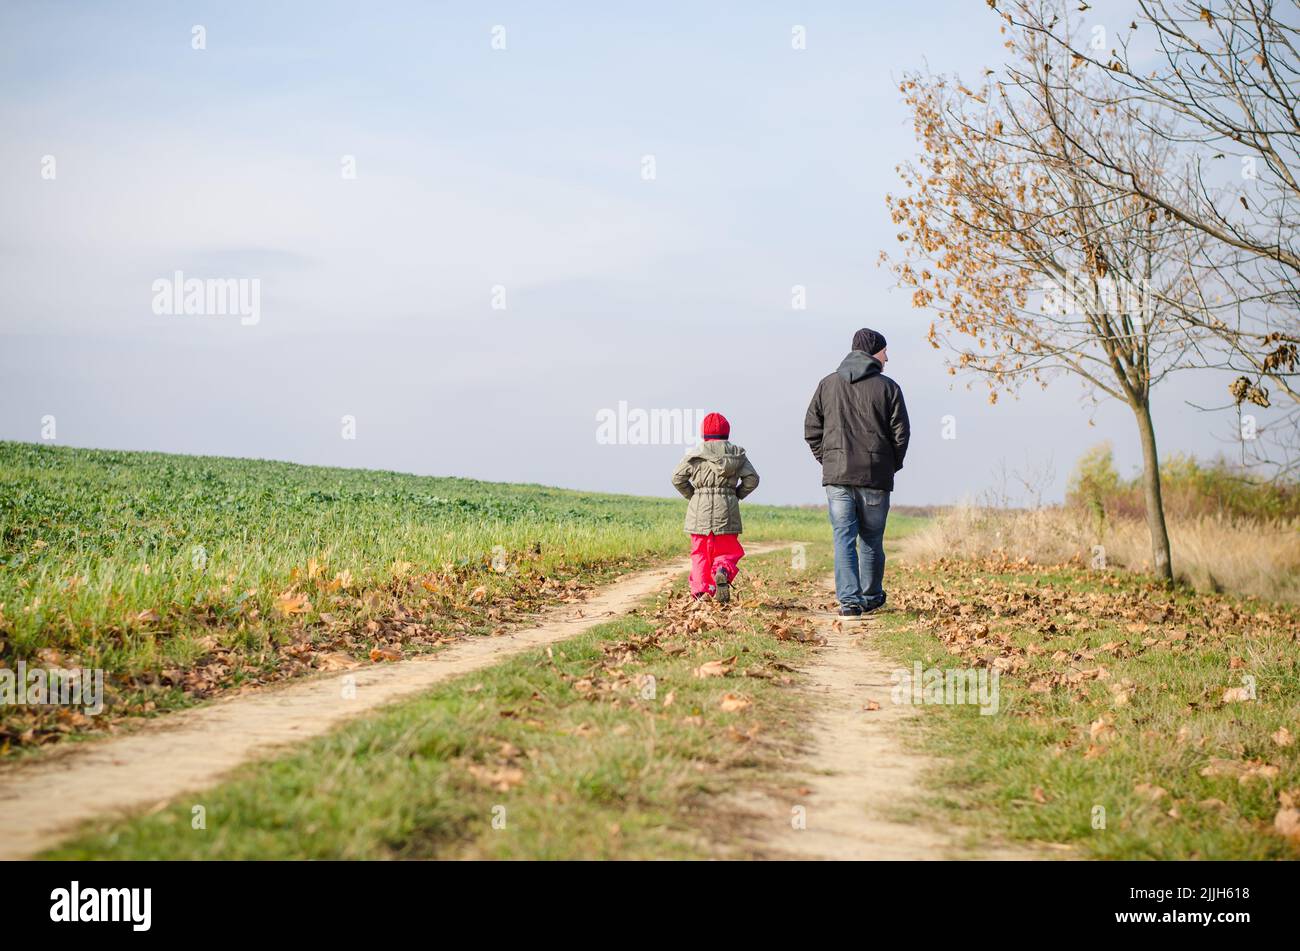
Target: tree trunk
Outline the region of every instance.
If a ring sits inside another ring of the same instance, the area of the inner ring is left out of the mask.
[[[1152,563],[1155,576],[1166,582],[1173,582],[1171,555],[1162,500],[1161,481],[1155,434],[1148,401],[1133,407],[1137,419],[1143,455],[1143,482],[1146,514],[1152,549]]]

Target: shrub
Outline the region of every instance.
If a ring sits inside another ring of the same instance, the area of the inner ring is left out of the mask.
[[[1162,494],[1167,517],[1177,519],[1209,517],[1231,519],[1286,520],[1300,517],[1300,488],[1294,483],[1261,480],[1221,458],[1203,464],[1189,455],[1175,454],[1162,462]],[[1066,497],[1067,505],[1088,512],[1094,520],[1098,536],[1107,519],[1141,519],[1145,517],[1145,502],[1140,473],[1127,480],[1116,473],[1110,443],[1104,443],[1091,449],[1081,457],[1071,477]]]
[[[1071,477],[1067,491],[1067,503],[1087,511],[1093,519],[1095,531],[1098,537],[1103,536],[1107,511],[1114,498],[1119,494],[1122,484],[1120,477],[1115,469],[1112,448],[1108,441],[1087,451],[1079,460]]]

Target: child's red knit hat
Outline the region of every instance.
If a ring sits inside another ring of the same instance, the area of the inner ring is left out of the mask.
[[[727,419],[719,413],[709,413],[703,420],[701,431],[704,440],[717,439],[728,439],[730,431],[730,425]]]

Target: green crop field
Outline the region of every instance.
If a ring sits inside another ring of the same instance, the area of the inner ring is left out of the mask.
[[[0,707],[0,751],[28,747],[111,723],[115,717],[166,710],[243,686],[278,680],[326,665],[334,654],[362,657],[378,649],[387,657],[433,649],[450,637],[489,632],[547,603],[562,601],[596,580],[687,551],[680,500],[605,495],[549,488],[251,460],[92,450],[0,441],[0,662],[105,669],[107,677],[107,715],[91,720],[69,708]],[[816,511],[745,504],[746,541],[826,537],[825,514]]]

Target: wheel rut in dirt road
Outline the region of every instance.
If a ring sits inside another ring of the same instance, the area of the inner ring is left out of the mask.
[[[812,618],[826,642],[806,671],[808,691],[815,695],[815,711],[809,727],[808,754],[795,765],[800,788],[779,796],[747,797],[739,806],[753,815],[756,840],[750,844],[762,854],[785,859],[865,860],[1028,859],[1045,857],[1032,850],[988,843],[972,845],[960,832],[933,818],[927,822],[923,774],[935,761],[915,748],[906,737],[910,721],[921,714],[916,706],[891,702],[892,672],[898,667],[871,645],[881,618],[870,614],[860,619],[836,619],[829,610]],[[818,582],[819,595],[827,583]]]

